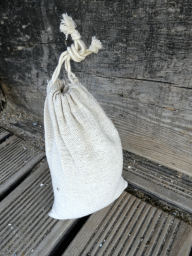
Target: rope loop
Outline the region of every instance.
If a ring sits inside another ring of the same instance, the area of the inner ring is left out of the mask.
[[[67,47],[67,50],[60,55],[59,61],[57,66],[54,72],[51,80],[52,84],[54,84],[58,77],[61,69],[62,64],[65,63],[65,70],[67,71],[68,77],[71,83],[77,83],[79,82],[77,78],[73,72],[72,74],[70,62],[71,59],[76,62],[80,62],[86,58],[89,54],[98,52],[98,50],[102,48],[102,46],[101,42],[94,37],[93,36],[92,41],[90,47],[87,49],[86,45],[84,43],[81,39],[81,35],[79,33],[76,29],[76,25],[72,18],[67,15],[68,14],[63,14],[63,19],[61,20],[60,29],[65,35],[67,40],[69,34],[71,35],[72,39],[75,42],[69,47]]]

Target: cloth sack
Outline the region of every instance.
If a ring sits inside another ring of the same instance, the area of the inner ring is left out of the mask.
[[[101,46],[101,42],[93,36],[91,46],[87,49],[81,38],[71,17],[64,13],[60,26],[60,30],[65,33],[66,37],[70,34],[74,42],[67,50],[61,54],[58,65],[47,87],[47,94],[44,108],[45,146],[47,159],[51,174],[54,196],[54,202],[49,216],[56,219],[68,219],[79,218],[88,215],[105,207],[117,199],[126,187],[128,183],[122,178],[123,158],[121,142],[117,129],[96,100],[78,80],[76,76],[71,72],[70,59],[79,62],[92,52],[97,53]],[[64,62],[70,83],[67,83],[63,80],[58,79],[61,67]]]

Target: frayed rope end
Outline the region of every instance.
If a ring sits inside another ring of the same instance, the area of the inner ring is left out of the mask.
[[[62,15],[63,19],[61,21],[60,27],[60,31],[64,33],[66,36],[66,41],[67,39],[69,34],[75,33],[74,32],[74,31],[76,27],[76,25],[72,18],[66,13],[67,14],[64,14]]]
[[[102,44],[101,44],[100,40],[96,39],[95,35],[93,38],[92,36],[92,41],[90,46],[89,49],[91,52],[98,53],[98,51],[102,48]]]

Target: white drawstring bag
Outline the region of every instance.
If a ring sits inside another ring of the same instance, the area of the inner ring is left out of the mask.
[[[70,219],[83,217],[101,209],[107,206],[117,199],[126,187],[128,183],[122,178],[123,158],[121,142],[117,129],[96,100],[78,80],[75,75],[71,72],[70,59],[79,62],[92,52],[97,53],[101,46],[100,41],[93,36],[91,46],[87,49],[81,38],[71,17],[64,13],[62,22],[61,20],[60,30],[65,33],[66,37],[71,34],[74,44],[61,54],[58,65],[47,87],[47,94],[44,109],[45,143],[46,153],[47,159],[51,174],[54,194],[54,202],[49,216],[56,219]],[[58,79],[61,67],[64,62],[70,83]]]

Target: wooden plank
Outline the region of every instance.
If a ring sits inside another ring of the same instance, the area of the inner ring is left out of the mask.
[[[1,218],[0,223],[1,253],[4,255],[15,255],[19,256],[26,255],[43,255],[48,256],[58,243],[63,236],[67,233],[69,229],[75,222],[75,220],[60,221],[53,219],[48,216],[48,213],[51,209],[53,201],[53,194],[50,173],[46,162],[35,171],[0,203],[0,212]]]
[[[21,139],[13,135],[14,136],[10,136],[7,140],[0,144],[0,195],[1,197],[11,189],[16,184],[31,171],[33,167],[39,163],[45,156],[45,153],[42,151],[33,147]]]
[[[192,244],[191,242],[192,234],[192,228],[187,225],[183,223],[182,223],[179,229],[177,232],[175,241],[173,241],[172,249],[170,255],[171,256],[176,256],[174,255],[181,256],[188,256],[190,252]]]
[[[11,135],[11,133],[10,132],[6,130],[1,127],[0,128],[0,143],[6,139],[7,137]]]
[[[92,214],[88,220],[63,254],[63,256],[85,256],[90,255],[94,256],[99,255],[111,255],[115,256],[120,255],[134,256],[145,255],[147,256],[152,255],[165,255],[169,256],[174,255],[181,255],[177,254],[183,251],[183,255],[188,256],[192,243],[192,236],[190,235],[192,231],[192,227],[170,215],[136,198],[125,192],[124,191],[120,198],[111,205],[96,213]]]
[[[83,72],[89,67],[90,72],[116,77],[126,77],[174,83],[186,87],[191,87],[192,83],[191,64],[192,66],[191,56],[192,52],[191,41],[191,26],[192,18],[190,13],[192,8],[191,2],[181,0],[169,2],[161,0],[155,2],[144,0],[136,3],[132,0],[128,2],[119,0],[111,1],[64,1],[60,2],[56,1],[52,5],[48,5],[46,0],[40,2],[36,0],[32,4],[25,0],[21,6],[18,1],[14,1],[11,8],[10,2],[12,1],[8,0],[1,4],[2,12],[2,20],[1,24],[3,28],[8,28],[8,34],[2,29],[2,56],[7,64],[3,69],[4,73],[10,68],[10,75],[13,75],[12,79],[18,82],[20,81],[26,84],[28,79],[33,89],[37,88],[37,83],[43,82],[43,79],[52,73],[51,69],[55,66],[55,62],[59,55],[65,48],[64,37],[59,31],[60,16],[64,11],[73,17],[77,24],[85,42],[88,43],[93,35],[97,35],[102,41],[104,45],[104,49],[98,56],[90,57],[81,64],[75,64],[75,69]],[[24,65],[18,68],[24,59],[28,60]],[[28,69],[33,73],[28,72],[28,77],[23,71]],[[7,19],[8,13],[14,13],[11,18]],[[20,73],[14,74],[14,70]],[[12,88],[15,93],[17,91]],[[22,88],[17,84],[20,89]]]
[[[5,97],[1,88],[1,85],[0,87],[0,112],[4,109],[6,105],[6,101]]]
[[[112,84],[108,78],[99,78],[96,77],[84,79],[89,89],[101,105],[107,114],[114,123],[120,134],[123,148],[149,159],[158,163],[185,173],[192,176],[191,166],[192,162],[192,136],[191,132],[192,128],[191,113],[191,107],[192,91],[185,88],[180,88],[165,84],[141,81],[135,81],[128,79],[113,79]],[[94,90],[91,85],[90,80],[94,81],[95,85]],[[177,98],[180,94],[180,100]]]
[[[156,197],[161,199],[189,213],[192,213],[192,179],[187,176],[183,174],[178,176],[178,172],[166,168],[150,162],[146,160],[124,151],[123,176],[128,182],[128,183],[133,185],[140,189],[144,190],[146,192],[156,196]]]

